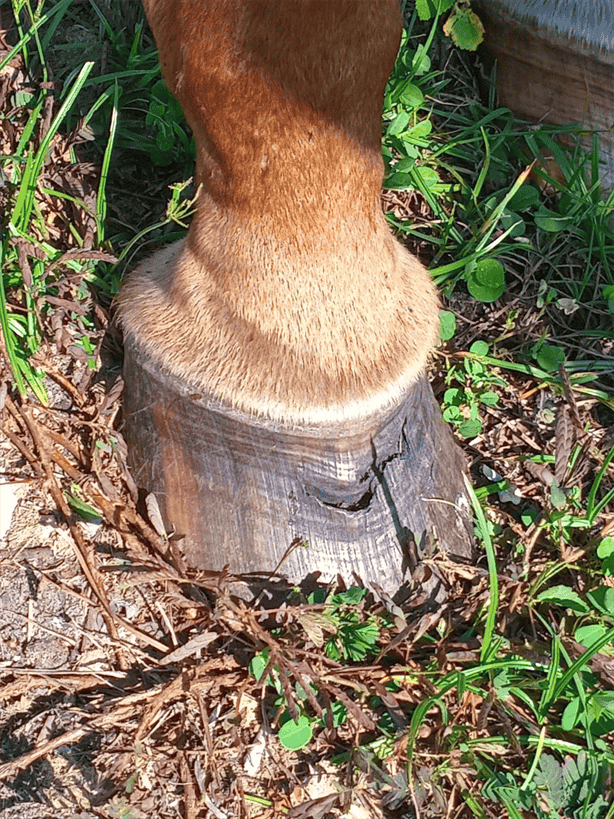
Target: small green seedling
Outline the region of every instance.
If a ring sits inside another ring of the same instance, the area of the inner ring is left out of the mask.
[[[600,542],[597,548],[597,555],[602,561],[602,569],[605,577],[611,577],[614,573],[614,537],[610,536],[605,536]]]
[[[308,602],[313,603],[324,602],[325,606],[322,615],[328,624],[328,630],[332,632],[325,644],[326,654],[335,661],[346,660],[360,661],[377,653],[377,645],[380,634],[380,624],[372,618],[364,616],[359,606],[366,596],[367,591],[359,587],[353,587],[346,591],[326,596],[322,589],[309,596]]]
[[[558,372],[559,368],[565,363],[565,353],[559,346],[549,344],[539,343],[533,347],[532,354],[538,365],[541,369],[547,372]]]
[[[569,819],[606,819],[610,805],[603,795],[608,774],[608,766],[603,762],[595,768],[586,751],[580,751],[576,758],[568,757],[562,762],[553,755],[545,753],[541,755],[532,777],[529,781],[521,782],[511,771],[499,772],[489,771],[490,776],[482,791],[484,797],[504,806],[510,817],[521,817],[526,810],[537,819],[555,819],[560,816]]]
[[[490,258],[485,258],[478,261],[473,261],[467,264],[465,271],[468,289],[470,293],[476,300],[484,302],[494,302],[505,292],[505,271],[502,264],[498,260]]]
[[[464,359],[462,367],[454,366],[449,369],[445,381],[452,385],[455,381],[459,386],[451,386],[445,391],[443,399],[443,418],[454,426],[463,437],[472,438],[480,434],[483,426],[479,416],[479,405],[494,406],[499,402],[499,395],[491,387],[506,386],[506,381],[492,373],[480,359],[489,354],[489,346],[483,341],[475,341],[469,351],[470,355]]]
[[[451,311],[445,310],[440,310],[440,339],[445,342],[451,339],[455,335],[456,329],[456,317]]]
[[[87,522],[100,523],[102,519],[101,512],[83,499],[83,493],[79,485],[72,483],[70,492],[65,493],[65,497],[69,505],[78,516]]]

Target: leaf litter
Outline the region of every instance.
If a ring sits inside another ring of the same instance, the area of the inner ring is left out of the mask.
[[[4,477],[25,487],[0,558],[0,817],[45,817],[276,817],[471,816],[464,793],[479,795],[482,786],[474,766],[449,739],[455,731],[509,766],[526,764],[528,752],[517,736],[540,733],[532,712],[517,699],[503,701],[494,689],[440,694],[449,715],[444,728],[439,707],[429,709],[414,740],[410,769],[408,725],[418,704],[437,694],[432,672],[459,671],[479,660],[480,641],[464,632],[490,598],[485,565],[458,567],[436,554],[416,570],[417,584],[399,601],[368,595],[360,612],[380,622],[378,653],[353,663],[338,663],[320,649],[331,634],[325,604],[307,603],[307,590],[294,597],[281,581],[269,583],[284,602],[275,607],[265,598],[250,606],[239,595],[241,577],[186,568],[178,547],[138,505],[138,492],[126,464],[126,447],[121,434],[121,382],[118,365],[103,348],[110,312],[101,302],[76,297],[81,277],[66,265],[77,258],[112,262],[113,255],[94,248],[96,167],[73,161],[73,149],[89,136],[78,128],[71,134],[55,136],[42,179],[73,198],[51,197],[41,189],[36,199],[49,236],[60,253],[45,275],[58,274],[52,312],[42,319],[50,341],[43,345],[36,362],[59,391],[48,407],[18,397],[4,368],[0,460]],[[499,404],[485,409],[482,433],[463,444],[476,479],[484,463],[519,489],[524,501],[543,508],[550,484],[593,479],[601,452],[614,444],[612,433],[596,418],[595,402],[577,397],[568,381],[561,397],[537,380],[506,373]],[[501,502],[495,523],[501,528],[499,633],[516,634],[514,650],[540,664],[548,662],[539,625],[525,621],[529,586],[553,557],[537,529],[524,531],[511,504]],[[502,315],[516,314],[511,340],[541,335],[540,323],[512,296],[501,307],[451,301],[459,322],[454,348],[466,351],[475,338],[499,338]],[[5,114],[0,151],[14,151],[28,116],[13,104],[14,94],[33,85],[18,57],[0,74],[0,106]],[[566,789],[579,788],[586,760],[581,756],[562,765],[548,757],[540,770],[555,805]],[[292,753],[277,740],[282,700],[292,717],[307,713],[315,729],[309,746]],[[419,580],[437,572],[446,589],[446,600],[433,612],[420,594]],[[19,260],[27,287],[31,260],[40,259],[39,236],[19,241]],[[400,192],[387,192],[388,207],[426,219],[428,211],[420,197],[409,205]],[[614,672],[612,659],[597,653],[590,668],[611,689]],[[89,354],[72,342],[86,333],[107,383],[86,365]],[[444,385],[444,359],[460,355],[445,348],[434,362],[435,387]],[[511,544],[514,535],[527,544],[524,576]],[[260,679],[249,673],[249,663],[266,649],[268,659]],[[75,510],[74,499],[100,516],[89,524]],[[342,705],[348,717],[338,725],[333,721],[333,703]],[[527,457],[549,453],[555,465],[532,462]],[[585,647],[568,640],[565,647],[575,659]],[[504,816],[500,805],[488,801],[488,817]],[[544,395],[555,407],[552,417],[543,415]],[[577,442],[583,449],[572,467],[569,459]],[[41,141],[51,108],[38,126]],[[570,576],[578,556],[568,555]],[[604,487],[610,488],[614,479],[610,469]]]

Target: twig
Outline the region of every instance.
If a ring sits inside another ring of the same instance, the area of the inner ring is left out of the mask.
[[[180,769],[182,784],[184,791],[184,799],[185,819],[197,819],[198,813],[198,801],[192,775],[187,757],[184,750],[179,757]]]
[[[40,758],[46,756],[54,751],[61,746],[77,742],[94,729],[93,722],[86,728],[78,728],[61,735],[37,747],[30,752],[8,762],[0,765],[0,780],[16,775],[19,771],[24,769]]]
[[[66,458],[56,451],[50,452],[44,438],[44,431],[24,406],[21,414],[39,454],[50,493],[68,525],[73,539],[74,552],[91,587],[103,610],[102,614],[110,635],[118,646],[122,644],[117,631],[116,622],[118,622],[131,633],[150,646],[163,653],[168,651],[169,647],[133,626],[111,610],[105,593],[96,576],[98,571],[89,564],[87,542],[77,524],[70,507],[64,498],[52,467],[53,461],[60,461],[67,474],[76,480],[85,476],[69,464]],[[116,648],[120,670],[127,671],[130,666],[123,649]],[[13,403],[7,398],[9,405]]]
[[[134,706],[144,699],[148,699],[156,695],[156,689],[124,697],[109,713],[95,717],[89,718],[87,726],[73,729],[8,762],[0,765],[0,781],[14,776],[37,760],[51,753],[60,747],[78,742],[81,738],[95,731],[118,726],[124,711],[130,713],[134,710]]]

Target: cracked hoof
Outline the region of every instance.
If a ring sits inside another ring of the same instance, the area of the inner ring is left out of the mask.
[[[319,573],[323,582],[341,575],[345,581],[377,585],[392,594],[411,577],[411,571],[433,535],[439,547],[452,557],[471,559],[473,546],[468,498],[463,484],[463,458],[442,418],[426,377],[421,375],[401,402],[390,408],[352,421],[314,427],[285,426],[231,410],[194,393],[185,383],[162,374],[128,343],[125,368],[127,430],[134,476],[138,484],[156,495],[168,531],[174,531],[190,565],[216,571],[227,565],[234,573],[277,573],[298,584],[307,574]]]

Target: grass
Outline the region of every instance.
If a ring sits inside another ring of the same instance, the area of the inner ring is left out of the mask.
[[[446,302],[435,372],[446,418],[465,441],[476,489],[472,493],[476,532],[485,557],[463,575],[450,574],[449,601],[435,616],[373,599],[360,589],[339,589],[290,599],[271,630],[258,630],[246,611],[218,609],[227,640],[235,639],[239,621],[251,663],[241,682],[266,712],[283,748],[297,755],[305,747],[355,778],[361,771],[389,808],[440,816],[453,804],[456,816],[611,818],[614,723],[611,662],[614,651],[614,449],[605,429],[614,416],[612,323],[614,304],[612,211],[614,198],[600,190],[597,142],[589,152],[561,147],[559,137],[577,137],[578,128],[527,125],[477,91],[474,62],[442,41],[439,20],[420,22],[415,13],[409,17],[402,48],[386,94],[383,119],[387,219],[399,237],[430,263]],[[102,323],[96,304],[107,306],[117,291],[122,267],[153,242],[172,240],[185,225],[191,209],[189,178],[194,152],[178,106],[160,80],[155,49],[138,14],[124,20],[121,8],[91,2],[77,17],[71,4],[11,0],[17,25],[16,46],[0,63],[22,56],[26,69],[59,85],[16,88],[10,122],[15,138],[0,155],[0,190],[5,212],[0,250],[0,324],[15,391],[47,403],[46,356],[50,339],[85,370],[98,368]],[[61,180],[79,162],[75,142],[95,136],[88,153],[102,171],[90,177],[82,167],[81,195]],[[275,803],[255,790],[246,799],[264,809]],[[69,481],[73,501],[90,508]],[[77,27],[83,36],[77,44],[65,35]],[[556,179],[547,169],[546,153],[557,165]],[[50,165],[59,170],[60,183],[50,181]],[[58,136],[70,131],[74,137],[58,147]],[[132,199],[121,198],[122,187],[135,191]]]

